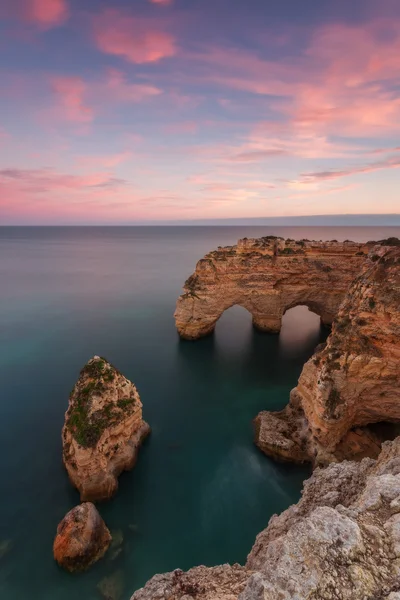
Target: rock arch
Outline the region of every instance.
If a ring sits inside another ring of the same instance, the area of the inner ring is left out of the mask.
[[[360,269],[370,245],[351,242],[318,242],[306,240],[295,241],[269,236],[257,239],[241,239],[236,246],[223,247],[209,253],[197,263],[195,272],[184,283],[184,292],[178,299],[175,314],[176,327],[181,337],[187,339],[197,339],[212,333],[218,320],[225,310],[239,304],[250,312],[255,327],[270,334],[280,332],[284,312],[296,306],[304,305],[320,316],[324,325],[330,325],[336,315],[352,280]]]

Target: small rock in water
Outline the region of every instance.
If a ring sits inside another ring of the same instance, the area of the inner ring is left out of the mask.
[[[84,503],[72,509],[64,518],[58,526],[57,533],[53,546],[54,558],[60,566],[71,572],[85,570],[104,555],[110,545],[111,539],[110,533],[95,506],[91,503]]]
[[[117,530],[113,530],[111,533],[112,538],[109,555],[110,560],[114,560],[121,554],[124,541],[123,533],[121,529]]]
[[[102,579],[97,586],[98,591],[104,600],[120,600],[122,596],[124,589],[124,584],[123,573],[121,569],[111,575]]]

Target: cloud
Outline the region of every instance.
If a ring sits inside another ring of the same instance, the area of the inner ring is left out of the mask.
[[[127,183],[123,180],[112,177],[108,172],[99,172],[86,175],[73,175],[60,173],[52,169],[35,169],[31,170],[27,169],[10,168],[0,170],[0,182],[4,184],[11,181],[17,183],[20,189],[31,192],[39,192],[44,193],[62,190],[81,190],[87,188],[119,188]]]
[[[30,21],[38,25],[40,28],[47,29],[61,25],[68,19],[69,13],[69,8],[66,0],[25,0],[25,18]]]
[[[108,9],[94,18],[93,25],[94,38],[98,48],[104,53],[119,56],[132,63],[140,64],[156,62],[162,59],[174,56],[177,51],[174,38],[170,33],[163,31],[162,27],[153,20],[131,16],[115,9]]]
[[[149,0],[151,3],[161,5],[168,6],[173,4],[174,0]]]
[[[87,105],[85,101],[85,97],[87,93],[87,86],[83,79],[79,77],[56,76],[51,79],[51,86],[57,98],[57,107],[61,118],[76,123],[90,123],[94,118],[94,111],[92,107]]]
[[[351,167],[339,170],[331,170],[303,173],[298,180],[289,181],[289,186],[296,189],[300,189],[309,186],[314,186],[321,182],[330,181],[346,177],[387,169],[400,168],[400,157],[395,155],[396,156],[391,156],[384,160],[371,163],[364,165]]]

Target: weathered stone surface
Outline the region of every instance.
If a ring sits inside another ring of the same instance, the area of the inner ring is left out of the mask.
[[[142,404],[135,386],[103,358],[95,356],[82,370],[79,378],[71,394],[62,434],[63,444],[63,460],[71,481],[79,489],[82,501],[88,500],[95,501],[107,499],[115,493],[118,487],[118,476],[122,471],[131,469],[135,464],[140,444],[150,431],[148,424],[142,419]]]
[[[236,600],[238,596],[243,590],[252,572],[241,566],[236,564],[213,567],[198,566],[185,572],[178,569],[172,572],[155,576],[147,583],[145,587],[135,592],[131,600],[189,600],[193,599],[200,600]]]
[[[240,240],[236,246],[221,248],[208,254],[197,263],[195,271],[184,284],[184,292],[178,300],[175,313],[176,326],[181,337],[188,339],[196,339],[212,332],[216,323],[224,311],[234,305],[241,305],[251,313],[255,327],[267,332],[280,332],[282,317],[286,310],[298,305],[305,305],[318,314],[324,324],[331,324],[352,280],[360,269],[370,246],[351,242],[319,242],[287,240],[270,236],[265,238]]]
[[[280,515],[271,518],[268,528],[259,534],[247,561],[247,567],[259,573],[249,583],[240,600],[251,600],[261,597],[266,600],[281,598],[285,600],[321,599],[354,600],[385,598],[391,593],[398,590],[400,566],[397,556],[400,533],[400,437],[393,442],[386,442],[377,461],[366,459],[358,463],[345,461],[339,464],[332,464],[324,469],[316,469],[310,479],[305,484],[301,500]]]
[[[272,517],[267,528],[258,535],[245,567],[225,565],[221,567],[197,567],[185,573],[181,571],[155,576],[140,590],[133,595],[132,600],[237,600],[396,600],[400,587],[400,437],[393,442],[386,442],[377,461],[367,458],[359,462],[334,463],[323,469],[317,468],[305,484],[301,500],[280,515]]]
[[[85,570],[102,557],[108,549],[111,539],[110,533],[94,505],[91,503],[84,503],[75,507],[66,515],[57,528],[57,534],[54,542],[53,549],[54,557],[60,566],[71,572]]]
[[[378,428],[364,428],[370,424],[384,422],[400,423],[400,247],[374,246],[363,268],[350,287],[333,323],[332,330],[325,346],[321,349],[305,364],[297,386],[291,393],[290,405],[279,413],[261,412],[256,421],[256,442],[266,454],[294,460],[301,459],[323,464],[346,458],[362,458],[367,455],[376,457],[381,442],[388,432]]]

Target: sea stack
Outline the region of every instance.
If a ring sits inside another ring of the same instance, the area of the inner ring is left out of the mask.
[[[80,376],[71,394],[62,434],[63,446],[63,461],[73,485],[79,490],[82,501],[98,501],[110,498],[118,490],[118,477],[122,471],[132,469],[136,461],[139,447],[150,431],[150,426],[142,419],[142,404],[136,387],[105,359],[95,355],[80,372]]]
[[[268,455],[298,462],[309,460],[315,464],[322,464],[345,459],[360,459],[366,456],[374,458],[379,454],[381,441],[386,437],[389,427],[383,423],[400,423],[400,351],[399,347],[400,325],[400,246],[378,245],[372,248],[363,268],[353,281],[339,309],[326,345],[318,348],[315,354],[304,366],[296,388],[291,393],[290,403],[284,410],[277,413],[265,411],[259,414],[255,421],[256,443]],[[369,424],[382,423],[379,427],[365,429]],[[393,437],[399,432],[392,426]]]
[[[57,533],[53,547],[54,558],[60,566],[71,572],[80,571],[85,570],[98,560],[103,557],[109,546],[111,541],[111,535],[100,515],[95,507],[92,503],[87,502],[77,506],[68,512],[57,528]]]

